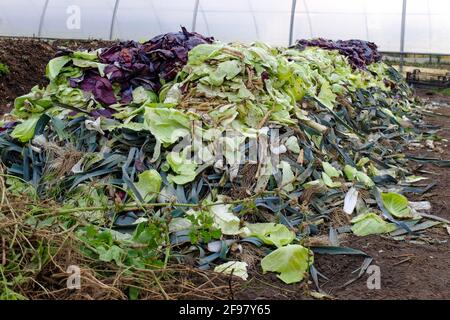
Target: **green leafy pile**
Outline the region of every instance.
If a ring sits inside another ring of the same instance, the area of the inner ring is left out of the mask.
[[[156,216],[167,228],[167,237],[157,236],[151,252],[169,250],[177,257],[195,256],[200,267],[207,268],[233,255],[232,246],[239,242],[274,248],[261,262],[263,270],[277,272],[286,283],[300,282],[313,266],[313,252],[325,249],[307,248],[307,239],[317,233],[319,223],[333,229],[333,216],[343,212],[349,217],[354,214],[352,231],[359,235],[406,230],[419,219],[409,214],[407,200],[395,192],[411,192],[411,179],[402,150],[414,137],[419,118],[415,113],[410,91],[396,70],[380,62],[371,63],[366,69],[354,69],[340,52],[311,47],[302,50],[274,48],[260,42],[250,45],[216,43],[195,45],[189,52],[187,63],[172,81],[164,84],[158,93],[140,86],[133,89],[131,102],[110,104],[106,109],[89,90],[71,86],[70,82],[95,68],[101,76],[105,66],[98,61],[98,52],[72,52],[51,60],[46,72],[50,82],[46,88],[34,87],[30,93],[16,99],[13,112],[4,116],[0,136],[1,159],[9,173],[30,182],[42,199],[52,198],[62,203],[62,212],[69,212],[87,221],[90,226],[79,234],[89,242],[98,235],[97,231],[106,226],[126,234],[143,225],[154,225]],[[101,258],[146,267],[139,258],[127,259],[123,249],[114,247],[110,239],[99,254]],[[145,250],[134,255],[148,256]],[[138,231],[131,238],[141,237]]]

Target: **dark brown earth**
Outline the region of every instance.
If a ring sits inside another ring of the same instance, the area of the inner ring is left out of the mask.
[[[25,39],[14,39],[0,38],[0,63],[6,64],[11,72],[7,75],[0,75],[0,114],[10,109],[15,98],[29,92],[32,87],[36,85],[45,85],[47,81],[45,77],[45,66],[58,50],[59,46],[72,49],[81,48],[89,49],[90,48],[97,48],[111,44],[111,42],[104,41],[60,40],[53,40],[45,41]]]
[[[324,292],[337,299],[450,299],[450,250],[449,235],[444,227],[440,226],[425,231],[424,236],[428,243],[424,244],[418,244],[405,241],[396,241],[391,238],[375,235],[364,237],[349,235],[340,245],[362,250],[374,258],[373,264],[380,267],[381,281],[381,289],[367,289],[367,282],[369,275],[365,273],[360,279],[347,286],[341,286],[355,277],[359,271],[351,273],[362,265],[364,258],[360,257],[348,256],[315,255],[315,266],[323,274],[328,277],[330,281],[319,280],[320,286]],[[261,275],[260,268],[256,267],[250,271],[254,278],[234,297],[242,299],[308,299],[307,289],[316,290],[313,283],[292,285],[284,285],[273,275]],[[406,194],[408,198],[415,201],[430,201],[432,206],[432,214],[450,220],[450,191],[450,168],[440,167],[435,165],[427,164],[420,168],[434,173],[429,175],[419,174],[437,182],[436,186],[422,196]],[[450,142],[450,98],[424,90],[419,90],[415,93],[426,101],[436,101],[440,103],[448,103],[447,107],[440,107],[434,111],[445,116],[434,115],[425,117],[426,123],[442,126],[438,135]],[[410,151],[411,154],[450,160],[449,142],[442,141],[441,152],[424,148],[420,150]],[[417,163],[411,162],[412,166],[417,167]]]
[[[329,281],[319,280],[322,290],[334,298],[341,299],[450,299],[450,252],[449,235],[443,227],[439,226],[425,231],[427,243],[422,244],[406,241],[397,241],[390,238],[379,236],[358,237],[350,234],[342,241],[341,245],[363,250],[374,258],[373,264],[380,267],[381,277],[381,289],[368,289],[366,284],[368,275],[364,274],[361,278],[346,287],[341,286],[358,273],[351,273],[362,265],[363,257],[315,255],[315,264],[318,270],[328,277]],[[86,47],[96,48],[107,45],[107,42],[91,41],[49,41],[0,39],[0,62],[7,64],[11,72],[8,76],[0,77],[0,114],[10,109],[14,98],[27,92],[36,84],[45,84],[45,65],[53,56],[59,45],[71,48]],[[311,299],[308,290],[316,290],[312,281],[293,285],[285,285],[272,274],[262,275],[259,265],[260,253],[248,246],[246,252],[253,250],[244,260],[255,266],[250,268],[250,280],[237,289],[223,295],[230,298],[241,299]],[[407,196],[417,201],[426,199],[432,203],[433,214],[450,220],[449,198],[450,180],[450,168],[427,164],[421,168],[434,173],[427,175],[438,184],[423,196]],[[416,93],[427,100],[448,103],[447,107],[442,106],[433,112],[443,114],[426,116],[427,123],[442,126],[438,133],[441,137],[450,141],[450,98],[421,90]],[[442,141],[441,152],[425,149],[410,152],[417,155],[437,157],[443,159],[450,159],[449,142]],[[410,164],[417,167],[415,163]]]
[[[325,290],[329,291],[341,299],[450,299],[450,250],[449,235],[444,227],[440,226],[423,232],[429,242],[425,244],[417,244],[394,240],[377,236],[372,236],[360,238],[352,236],[346,245],[360,249],[370,254],[375,259],[374,264],[380,266],[381,276],[381,290],[368,290],[366,284],[367,275],[353,284],[343,289],[339,289],[337,284],[344,282],[349,279],[348,271],[357,268],[361,262],[361,258],[354,263],[346,257],[339,263],[334,264],[324,261],[324,266],[329,269],[335,280],[324,286]],[[450,180],[450,168],[441,167],[434,165],[427,164],[419,169],[433,172],[434,174],[424,175],[437,182],[436,186],[422,196],[406,194],[409,199],[417,201],[430,201],[432,205],[432,214],[450,220],[449,198]],[[425,121],[430,124],[442,126],[438,135],[450,142],[450,97],[435,95],[427,95],[427,91],[420,90],[415,93],[425,100],[437,101],[441,103],[448,103],[448,107],[440,107],[434,111],[446,116],[426,116]],[[438,152],[424,148],[420,150],[410,151],[411,154],[450,160],[449,142],[442,142],[442,152]],[[415,162],[410,163],[417,167]]]

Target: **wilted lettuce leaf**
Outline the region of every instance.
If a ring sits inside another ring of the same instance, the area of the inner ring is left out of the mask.
[[[242,69],[240,64],[238,60],[228,60],[230,61],[225,61],[218,64],[217,68],[211,73],[210,73],[209,77],[204,78],[204,81],[208,82],[212,85],[217,86],[223,85],[222,84],[225,79],[230,80],[240,73]]]
[[[212,58],[218,54],[220,53],[220,49],[224,48],[224,43],[214,43],[212,44],[201,44],[192,49],[188,54],[189,59],[188,60],[187,66],[192,66],[199,65],[206,61],[207,60]]]
[[[341,186],[342,185],[341,182],[338,181],[334,182],[329,175],[328,175],[324,172],[322,172],[322,179],[326,186],[330,188],[336,188]]]
[[[232,205],[228,204],[218,204],[209,207],[209,211],[211,212],[213,216],[214,222],[224,235],[238,235],[241,231],[240,224],[240,220],[232,211]],[[216,203],[217,202],[223,202],[226,200],[224,196],[218,196]]]
[[[371,178],[365,173],[361,171],[360,171],[353,167],[349,165],[345,165],[344,170],[345,175],[349,181],[354,181],[355,179],[360,182],[364,183],[367,187],[371,187],[375,185]]]
[[[295,239],[295,234],[291,231],[283,224],[267,223],[256,223],[254,224],[248,224],[244,230],[244,235],[247,237],[256,237],[260,239],[265,243],[270,245],[274,245],[280,247],[290,243]]]
[[[247,269],[248,264],[244,262],[238,261],[229,261],[225,263],[215,267],[214,272],[215,272],[221,273],[229,275],[231,274],[235,276],[239,277],[244,280],[247,280],[248,276]]]
[[[34,86],[29,93],[16,98],[14,102],[14,109],[12,113],[17,116],[26,118],[31,113],[41,113],[52,106],[52,101],[51,97],[47,94],[46,90],[39,88],[39,86]]]
[[[120,128],[124,128],[135,131],[139,131],[148,130],[148,128],[146,124],[145,123],[135,122],[127,122],[129,123],[120,124],[116,127]]]
[[[336,102],[336,96],[332,91],[328,82],[324,81],[326,82],[323,82],[317,99],[324,105],[330,109],[333,109]]]
[[[73,58],[78,59],[90,61],[98,61],[98,50],[93,50],[95,51],[74,51],[71,55]]]
[[[261,260],[261,265],[264,273],[268,271],[279,273],[278,277],[287,284],[298,282],[302,280],[309,269],[313,262],[313,256],[312,251],[300,245],[286,245],[288,246],[281,247],[272,252]]]
[[[359,171],[356,168],[349,165],[345,165],[344,170],[345,175],[348,180],[353,181],[356,177],[356,173]]]
[[[301,150],[297,139],[295,136],[291,136],[286,140],[285,145],[287,148],[289,150],[294,153],[299,154]]]
[[[395,193],[381,193],[382,202],[387,211],[394,216],[400,218],[405,218],[412,217],[410,210],[408,206],[408,201],[406,197],[402,195]]]
[[[82,90],[76,88],[72,88],[65,85],[61,85],[57,87],[57,91],[55,94],[55,98],[61,103],[72,106],[77,107],[84,109],[89,112],[86,107],[88,106],[88,99],[85,94]]]
[[[192,181],[195,179],[196,175],[195,168],[196,170],[197,165],[191,160],[186,159],[186,156],[181,152],[179,153],[175,152],[171,152],[167,154],[166,159],[170,167],[177,175],[169,174],[168,177],[168,181],[177,184],[182,185]]]
[[[169,108],[149,108],[147,107],[144,114],[145,122],[152,134],[166,146],[170,145],[177,141],[179,137],[184,137],[190,134],[191,123],[189,117],[180,111]]]
[[[101,63],[89,60],[82,59],[78,58],[72,58],[72,61],[73,65],[82,68],[96,68],[101,76],[105,76],[105,70],[107,66],[106,64]]]
[[[169,83],[161,89],[160,94],[160,101],[164,101],[164,103],[171,103],[178,104],[181,100],[182,98],[181,85],[177,83],[170,86],[171,84]]]
[[[134,183],[144,201],[145,202],[149,202],[156,198],[159,192],[161,187],[162,179],[159,173],[156,170],[152,169],[151,170],[147,170],[143,172],[138,175],[138,182]]]
[[[293,182],[295,181],[295,177],[293,172],[289,163],[285,161],[281,161],[279,165],[280,170],[281,168],[282,174],[281,187],[283,191],[290,192],[294,190]]]
[[[396,229],[396,225],[393,223],[389,223],[384,220],[379,216],[374,213],[368,213],[357,216],[350,221],[354,224],[351,228],[353,233],[359,236],[364,236],[372,234],[388,233],[393,231]]]
[[[157,102],[157,98],[156,94],[152,91],[148,90],[141,86],[134,89],[132,94],[133,98],[133,103],[140,104],[141,104],[148,101],[149,102]]]
[[[26,142],[33,138],[34,136],[36,126],[41,116],[40,114],[33,114],[31,117],[17,125],[14,129],[11,134],[12,137],[18,139],[22,142]]]
[[[46,73],[47,77],[51,80],[55,79],[59,74],[62,68],[70,61],[71,61],[71,57],[67,56],[59,56],[61,57],[52,58],[54,59],[50,60],[46,67]]]
[[[371,187],[375,185],[371,178],[365,173],[361,171],[359,171],[356,173],[356,177],[357,181],[364,183],[367,187]]]
[[[303,186],[306,190],[307,189],[314,187],[319,189],[323,187],[327,187],[326,186],[323,180],[324,179],[317,179],[304,183]]]
[[[244,144],[245,137],[243,136],[234,136],[230,137],[228,136],[224,136],[226,137],[221,137],[218,139],[223,146],[224,150],[224,156],[227,164],[232,165],[237,164],[241,161],[242,155],[241,149],[243,142]]]
[[[236,110],[237,106],[234,104],[227,104],[218,108],[213,110],[208,113],[211,118],[214,122],[214,125],[219,126],[226,126],[230,124],[238,115],[238,111]]]
[[[324,171],[328,176],[332,178],[334,177],[338,177],[342,175],[342,172],[337,170],[337,169],[333,167],[330,163],[324,161],[322,162],[322,166],[324,170]]]

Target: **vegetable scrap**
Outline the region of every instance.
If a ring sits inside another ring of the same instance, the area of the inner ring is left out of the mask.
[[[276,48],[260,42],[249,44],[221,42],[181,28],[181,32],[161,35],[143,43],[130,41],[91,51],[62,50],[47,64],[46,75],[50,83],[45,87],[34,87],[31,92],[16,99],[11,113],[4,115],[0,123],[0,147],[8,192],[33,194],[32,198],[56,202],[55,208],[35,207],[28,216],[37,220],[55,213],[67,229],[76,225],[76,236],[84,242],[83,254],[118,265],[146,269],[165,267],[171,259],[183,263],[194,259],[198,267],[247,279],[250,262],[236,260],[237,254],[246,250],[244,244],[264,248],[268,254],[259,262],[263,272],[275,272],[284,283],[301,282],[314,268],[314,254],[357,254],[365,257],[365,269],[372,260],[363,252],[339,246],[339,235],[348,231],[362,237],[371,234],[413,233],[415,225],[429,220],[402,193],[425,191],[413,184],[420,179],[408,170],[408,159],[402,151],[421,131],[423,123],[411,91],[397,71],[383,62],[375,44],[363,41],[300,40],[292,48]],[[328,231],[336,247],[308,247],[308,239]]]

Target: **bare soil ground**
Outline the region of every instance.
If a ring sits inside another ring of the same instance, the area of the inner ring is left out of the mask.
[[[419,243],[407,241],[397,241],[390,238],[379,236],[357,237],[350,234],[341,244],[365,251],[374,258],[374,264],[380,266],[381,276],[381,289],[367,289],[367,274],[346,287],[341,286],[356,275],[352,272],[361,265],[363,258],[348,256],[328,256],[315,255],[316,268],[330,279],[328,282],[320,281],[321,288],[328,294],[338,299],[450,299],[450,253],[449,234],[442,226],[427,230],[427,243]],[[96,48],[106,45],[106,42],[92,41],[57,41],[45,42],[34,40],[22,40],[0,39],[0,62],[7,64],[11,72],[6,76],[0,77],[0,114],[11,109],[14,98],[28,92],[34,85],[47,83],[44,77],[46,63],[56,53],[58,45],[72,48]],[[256,261],[250,269],[250,280],[224,294],[224,298],[245,299],[310,299],[307,293],[309,288],[314,290],[314,284],[306,282],[294,285],[285,285],[272,274],[262,275],[258,262],[260,253],[255,249],[246,259]],[[437,157],[443,159],[450,159],[450,150],[448,146],[450,139],[450,98],[421,90],[416,93],[425,99],[438,102],[442,105],[434,111],[442,115],[432,115],[425,117],[428,123],[442,126],[438,134],[448,142],[443,141],[441,147],[431,150],[425,148],[411,152],[417,155]],[[433,172],[428,177],[438,183],[435,187],[421,197],[406,195],[417,201],[426,200],[431,202],[434,215],[450,219],[449,199],[450,181],[450,169],[427,164],[420,168]],[[410,165],[418,167],[416,163]]]
[[[375,235],[364,237],[349,235],[341,245],[359,249],[374,257],[374,264],[380,267],[381,277],[381,289],[367,289],[368,273],[348,286],[342,287],[346,282],[356,277],[356,273],[351,273],[360,267],[363,261],[363,257],[319,255],[315,255],[315,264],[318,270],[329,278],[329,282],[319,281],[322,289],[328,294],[337,299],[450,299],[450,250],[449,235],[444,227],[436,227],[425,231],[427,243],[423,244],[406,241],[396,241],[391,238]],[[308,288],[314,290],[314,284],[283,285],[274,275],[262,275],[257,267],[252,270],[253,279],[240,291],[236,294],[236,298],[249,299],[304,299]],[[417,201],[430,201],[434,215],[450,220],[450,168],[441,167],[431,164],[427,164],[419,168],[433,173],[424,175],[437,182],[436,186],[422,196],[407,194],[408,198]],[[450,141],[450,98],[424,90],[417,90],[416,94],[426,101],[431,101],[443,104],[434,111],[444,116],[436,115],[427,116],[425,120],[427,123],[440,126],[439,136]],[[450,142],[443,141],[441,146],[442,150],[430,150],[425,148],[409,152],[412,154],[450,160]],[[417,163],[411,162],[412,166],[419,167]]]
[[[53,40],[45,41],[26,39],[16,39],[0,38],[0,63],[6,64],[11,72],[8,75],[0,76],[0,114],[10,109],[16,97],[28,93],[33,86],[38,85],[44,85],[48,82],[45,76],[45,68],[47,63],[54,55],[58,51],[58,47],[64,47],[74,49],[78,48],[93,49],[112,44],[111,42],[101,41],[95,41]]]

